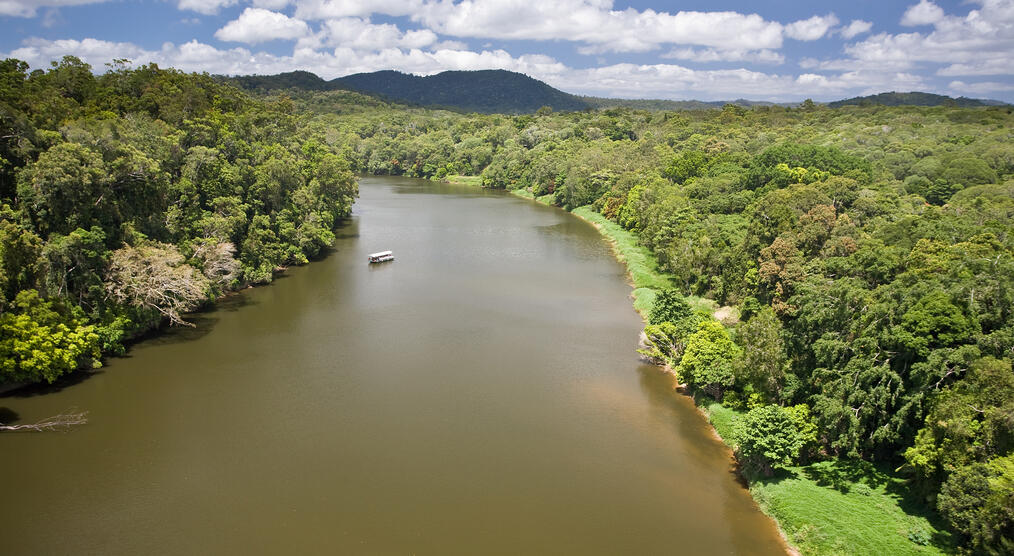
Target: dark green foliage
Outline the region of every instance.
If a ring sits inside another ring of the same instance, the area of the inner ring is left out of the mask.
[[[347,76],[327,82],[308,72],[293,72],[270,76],[254,76],[233,78],[241,87],[265,91],[294,88],[308,90],[328,91],[343,88],[375,95],[403,103],[454,109],[469,112],[496,113],[533,113],[545,105],[555,111],[585,110],[589,105],[576,97],[553,88],[542,82],[518,73],[501,70],[461,71],[447,71],[435,75],[423,77],[388,70]]]
[[[1010,554],[1014,549],[1014,455],[984,463],[976,463],[956,470],[943,485],[938,500],[938,506],[941,512],[955,530],[967,538],[974,550],[979,553],[995,555]]]
[[[785,374],[788,362],[785,352],[782,324],[770,307],[764,307],[747,321],[740,324],[736,330],[736,343],[740,346],[743,355],[735,363],[737,381],[744,385],[749,385],[765,399],[774,402],[780,401],[785,381]]]
[[[694,311],[685,298],[677,289],[669,288],[659,292],[655,298],[654,304],[649,316],[649,324],[660,324],[664,322],[677,323],[681,323],[694,316]]]
[[[934,491],[944,479],[949,471],[976,462],[983,462],[1014,451],[1014,376],[1010,362],[987,357],[973,363],[964,379],[940,391],[934,398],[924,426],[917,434],[914,445],[906,450],[904,455],[908,463],[915,471],[927,490]]]

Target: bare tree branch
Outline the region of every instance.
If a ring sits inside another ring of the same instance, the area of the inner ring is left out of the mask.
[[[7,425],[0,423],[0,431],[11,431],[34,432],[56,431],[65,430],[76,425],[84,425],[87,421],[87,412],[69,412],[46,418],[34,423],[15,425]]]

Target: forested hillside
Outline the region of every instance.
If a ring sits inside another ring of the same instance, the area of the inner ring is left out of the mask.
[[[887,92],[873,95],[852,98],[828,103],[828,106],[835,108],[850,105],[858,105],[911,106],[949,106],[974,107],[1003,105],[1004,103],[997,101],[975,99],[964,97],[953,98],[948,96],[921,92],[909,92],[905,93],[893,92]]]
[[[395,102],[467,112],[520,114],[533,113],[544,106],[559,111],[585,110],[591,106],[580,98],[556,89],[543,82],[519,73],[502,70],[458,71],[447,71],[428,76],[420,76],[389,70],[369,73],[361,73],[325,81],[311,73],[299,71],[270,76],[245,76],[225,79],[246,89],[263,93],[280,90],[303,91],[322,91],[349,90],[375,96]]]
[[[48,70],[28,72],[26,63],[10,59],[0,62],[0,383],[52,381],[67,372],[99,364],[102,353],[122,353],[125,341],[163,323],[185,324],[183,314],[243,285],[270,281],[279,266],[304,263],[330,246],[338,219],[348,214],[358,187],[346,161],[326,144],[298,138],[300,120],[291,101],[261,102],[203,76],[145,66],[133,70],[117,65],[98,78],[80,60],[68,56]]]
[[[255,100],[209,78],[144,67],[132,71],[118,67],[97,78],[76,59],[66,59],[49,71],[28,73],[21,62],[7,60],[0,71],[2,114],[0,327],[4,380],[50,380],[121,346],[123,339],[239,285],[269,280],[276,266],[305,261],[329,245],[335,220],[347,213],[356,189],[350,171],[440,179],[452,175],[478,176],[485,187],[520,190],[565,208],[589,207],[635,235],[674,279],[672,287],[637,292],[648,314],[646,356],[674,370],[699,400],[713,400],[742,415],[735,442],[743,472],[757,480],[784,468],[843,461],[899,470],[913,501],[937,509],[966,548],[984,553],[1009,553],[1014,546],[1014,170],[1014,116],[1010,107],[824,107],[813,105],[651,112],[622,109],[527,115],[470,115],[397,107],[341,91],[305,92]],[[925,531],[902,532],[916,547],[931,542]],[[718,322],[697,297],[725,307]]]

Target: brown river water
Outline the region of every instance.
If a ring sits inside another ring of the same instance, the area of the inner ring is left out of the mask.
[[[192,317],[196,329],[179,329],[137,345],[95,373],[50,389],[11,392],[0,397],[0,420],[29,422],[73,408],[89,412],[89,423],[65,433],[0,433],[0,554],[633,554],[742,555],[785,554],[778,533],[733,476],[730,455],[689,400],[674,393],[672,378],[640,362],[635,351],[642,322],[632,308],[624,271],[594,227],[567,213],[497,192],[404,179],[362,178],[361,197],[328,258],[286,272],[275,283],[222,300],[217,309]],[[367,266],[367,253],[393,249],[394,262]]]

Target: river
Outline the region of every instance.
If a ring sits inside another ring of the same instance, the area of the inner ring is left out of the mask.
[[[673,379],[639,362],[635,351],[641,322],[632,308],[623,269],[592,226],[567,213],[497,192],[397,178],[362,178],[360,198],[328,258],[288,271],[270,286],[247,290],[192,318],[198,327],[178,330],[138,344],[97,372],[53,388],[17,391],[0,397],[0,420],[32,421],[73,408],[89,412],[89,423],[65,433],[7,433],[0,435],[0,474],[5,484],[0,502],[0,554],[785,554],[777,532],[732,474],[730,455],[688,400],[673,393]],[[368,266],[367,253],[392,249],[397,260]]]

